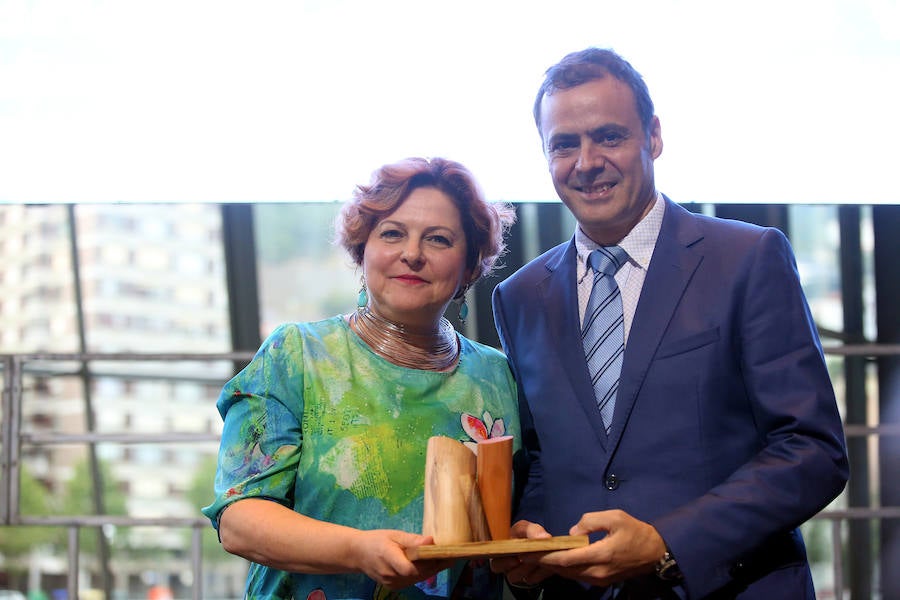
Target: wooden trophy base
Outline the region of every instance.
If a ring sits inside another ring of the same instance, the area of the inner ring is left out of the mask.
[[[589,545],[588,535],[578,536],[559,536],[547,538],[523,539],[506,539],[477,542],[467,542],[452,544],[429,545],[407,548],[406,555],[412,561],[420,560],[462,558],[470,559],[499,557],[536,552],[546,552],[570,549]]]

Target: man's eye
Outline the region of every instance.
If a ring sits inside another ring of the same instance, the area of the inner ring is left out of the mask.
[[[622,142],[625,138],[622,134],[615,132],[608,132],[599,135],[595,138],[595,142],[601,144],[609,146],[613,146],[618,144]]]
[[[565,141],[558,141],[552,142],[549,146],[549,151],[552,153],[566,152],[574,148],[577,145],[573,142],[563,140]]]

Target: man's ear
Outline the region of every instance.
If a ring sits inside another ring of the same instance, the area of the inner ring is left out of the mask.
[[[648,135],[648,139],[651,157],[655,160],[657,158],[661,155],[663,148],[663,141],[661,135],[661,129],[660,122],[657,116],[653,116],[649,128]]]

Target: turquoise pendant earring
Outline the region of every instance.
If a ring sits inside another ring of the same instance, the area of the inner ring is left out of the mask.
[[[460,323],[464,326],[469,313],[469,309],[466,298],[466,294],[468,290],[469,285],[466,285],[462,292],[457,299],[459,302],[458,316]]]
[[[357,308],[361,310],[367,306],[368,302],[368,297],[365,279],[363,276],[361,279],[361,287],[358,294],[357,303]]]

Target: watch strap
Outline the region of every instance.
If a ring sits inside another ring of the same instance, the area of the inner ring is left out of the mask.
[[[661,559],[655,564],[655,571],[658,578],[664,581],[671,582],[679,582],[683,580],[683,575],[672,553],[667,549]]]

